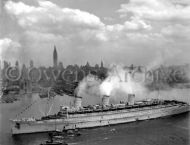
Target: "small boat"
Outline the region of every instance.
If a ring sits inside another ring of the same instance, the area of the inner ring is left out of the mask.
[[[78,129],[74,129],[76,130],[69,130],[66,132],[67,136],[72,137],[76,136],[80,136],[81,134]]]
[[[57,135],[52,137],[54,139],[60,140],[65,138],[65,137],[60,135]]]
[[[61,138],[62,139],[66,137],[71,137],[80,136],[81,134],[78,129],[73,129],[75,130],[69,130],[57,131],[49,133],[49,136],[52,138]]]
[[[39,144],[41,145],[69,145],[65,142],[64,142],[49,140],[51,141],[47,141],[44,143]]]

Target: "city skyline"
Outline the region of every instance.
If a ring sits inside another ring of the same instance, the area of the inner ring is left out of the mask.
[[[4,60],[0,60],[0,68],[3,68],[7,66],[17,67],[21,67],[25,66],[34,67],[34,65],[38,67],[56,67],[54,68],[58,67],[62,66],[63,68],[64,64],[63,66],[63,62],[59,61],[59,56],[57,52],[56,45],[54,45],[52,55],[52,63],[50,63],[50,64],[46,66],[42,64],[38,64],[36,65],[34,60],[32,59],[30,60],[26,63],[21,62],[21,65],[20,62],[18,60],[14,60],[16,61],[12,63],[10,61]],[[76,65],[81,67],[84,66],[91,66],[91,64],[88,60],[87,60],[85,64],[69,64],[64,66],[74,65],[72,66]],[[104,63],[103,60],[100,60],[99,64],[97,63],[96,63],[93,65],[92,66],[96,67],[100,67],[102,68],[104,67]]]

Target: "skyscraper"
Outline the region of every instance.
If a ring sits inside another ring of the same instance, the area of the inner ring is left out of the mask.
[[[103,68],[104,67],[103,62],[102,60],[101,62],[101,68]]]
[[[34,67],[34,63],[33,60],[30,60],[30,66],[31,68]]]
[[[54,46],[53,57],[53,66],[56,67],[58,66],[58,58],[57,53],[56,46]]]

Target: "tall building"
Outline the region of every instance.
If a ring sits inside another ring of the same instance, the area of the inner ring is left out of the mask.
[[[15,67],[19,67],[19,64],[18,59],[15,63]]]
[[[64,67],[63,68],[63,63],[61,62],[60,61],[58,66],[61,71]]]
[[[34,67],[34,63],[33,60],[30,60],[30,66],[31,68]]]
[[[103,62],[102,60],[101,62],[101,68],[103,68],[104,67]]]
[[[90,65],[88,61],[87,60],[86,67],[90,67]]]
[[[56,46],[54,46],[53,57],[53,66],[56,67],[58,66],[58,58],[57,53]]]

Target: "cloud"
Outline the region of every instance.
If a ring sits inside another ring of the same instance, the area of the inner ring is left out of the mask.
[[[174,25],[169,25],[165,27],[164,26],[161,30],[161,33],[167,37],[172,37],[175,39],[173,40],[180,39],[181,41],[185,41],[185,40],[189,41],[190,39],[190,34],[189,36],[190,32],[190,28],[189,25],[177,24],[172,24]]]
[[[45,42],[60,40],[60,41],[64,39],[62,36],[63,35],[56,35],[52,33],[44,33],[35,31],[27,30],[26,30],[24,34],[24,36],[26,36],[25,40],[26,40],[28,36],[29,38],[27,41],[43,42],[47,43]]]
[[[138,30],[143,29],[147,30],[151,30],[152,26],[151,28],[151,25],[147,24],[142,20],[136,17],[132,17],[131,19],[133,20],[129,21],[126,21],[124,24],[125,28],[127,29]]]
[[[110,21],[110,22],[114,21],[114,18],[110,17],[104,17],[103,19],[106,21]]]
[[[13,39],[7,38],[4,38],[0,39],[0,59],[4,59],[13,60],[15,59],[13,58],[14,57],[10,58],[7,56],[11,56],[9,55],[13,56],[19,52],[20,47],[21,47],[20,43],[12,40]]]
[[[177,3],[173,1],[169,0],[148,0],[150,1],[144,0],[130,0],[129,3],[125,4],[122,4],[120,9],[118,11],[121,15],[122,17],[125,16],[129,15],[131,13],[134,15],[144,19],[157,20],[166,20],[177,19],[179,20],[190,19],[190,4],[186,2],[183,3]],[[183,4],[185,3],[185,5]]]
[[[31,32],[35,31],[39,33],[52,33],[56,35],[61,35],[64,37],[70,36],[73,34],[74,36],[78,34],[78,35],[82,37],[85,35],[99,40],[106,41],[110,35],[106,35],[107,31],[114,31],[119,32],[124,30],[128,31],[128,30],[151,29],[151,26],[147,24],[142,20],[135,18],[131,18],[131,21],[127,21],[123,24],[119,24],[111,25],[107,27],[100,19],[100,18],[94,15],[87,12],[76,9],[66,8],[62,8],[53,3],[49,1],[40,1],[38,2],[38,6],[30,6],[21,2],[17,2],[9,1],[5,4],[5,8],[8,13],[15,16],[17,19],[19,25],[26,30]]]
[[[150,53],[152,53],[152,61],[158,62],[158,60],[161,60],[159,64],[168,62],[173,63],[178,63],[174,60],[178,60],[178,62],[188,62],[189,60],[186,54],[189,50],[187,49],[189,45],[189,36],[190,28],[189,30],[190,22],[190,4],[188,1],[170,0],[131,0],[125,4],[121,4],[120,10],[116,11],[120,13],[120,18],[124,20],[128,19],[132,20],[130,22],[126,21],[125,23],[129,25],[127,26],[133,28],[138,28],[134,34],[130,32],[126,33],[127,39],[132,46],[140,49],[140,47],[147,51],[147,56],[151,57]],[[150,30],[148,31],[140,31],[142,27],[145,30]],[[137,43],[135,46],[135,42]]]
[[[39,5],[37,6],[31,6],[27,5],[22,2],[18,2],[8,1],[5,5],[5,10],[6,8],[7,12],[13,15],[17,18],[19,25],[23,28],[29,30],[34,30],[40,32],[46,32],[63,33],[77,31],[81,31],[84,29],[97,29],[103,26],[105,26],[104,25],[97,16],[94,15],[77,9],[63,8],[61,8],[53,3],[49,1],[39,1]]]
[[[64,62],[64,64],[70,64],[77,63],[82,64],[89,60],[93,63],[97,63],[102,59],[107,61],[107,63],[112,63],[123,62],[127,64],[135,63],[136,64],[147,64],[154,59],[160,51],[165,53],[164,49],[169,49],[173,54],[173,51],[180,52],[180,56],[172,55],[173,64],[175,59],[182,60],[189,60],[187,55],[189,51],[189,23],[188,16],[190,16],[187,11],[189,4],[184,2],[182,3],[165,0],[153,0],[149,1],[143,0],[130,0],[127,4],[122,4],[120,9],[118,10],[121,17],[115,18],[112,22],[108,22],[112,15],[106,15],[108,19],[102,16],[103,22],[100,17],[84,10],[63,7],[51,1],[37,0],[37,3],[30,5],[24,2],[20,2],[8,1],[4,3],[4,9],[6,13],[8,21],[10,25],[11,29],[9,30],[10,34],[4,37],[14,36],[18,41],[21,46],[17,53],[14,57],[25,57],[25,62],[29,59],[33,59],[41,64],[49,65],[52,61],[52,55],[53,45],[56,44],[59,54],[59,60]],[[12,57],[11,53],[7,53],[7,57],[11,58]],[[42,52],[45,57],[38,57]],[[14,24],[18,27],[13,28]]]

